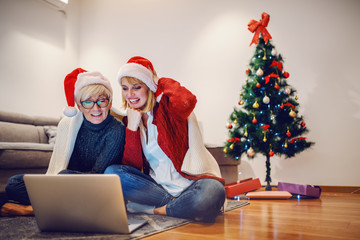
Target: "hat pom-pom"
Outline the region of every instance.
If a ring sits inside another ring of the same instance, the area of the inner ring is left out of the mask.
[[[71,107],[67,106],[63,111],[64,115],[68,117],[72,117],[76,115],[78,111],[77,110],[75,107]]]

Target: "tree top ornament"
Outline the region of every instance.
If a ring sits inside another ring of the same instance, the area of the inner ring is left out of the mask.
[[[262,19],[259,21],[257,21],[253,19],[249,22],[248,27],[249,30],[253,33],[255,32],[254,36],[250,44],[250,47],[253,43],[257,44],[259,40],[260,34],[261,33],[266,44],[270,38],[271,39],[272,39],[271,35],[269,33],[266,28],[269,22],[270,17],[271,16],[264,12],[262,14]]]

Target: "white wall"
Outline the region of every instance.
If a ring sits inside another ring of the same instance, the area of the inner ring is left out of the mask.
[[[72,3],[66,15],[50,7],[39,0],[0,0],[0,71],[1,75],[0,80],[1,84],[0,93],[0,110],[4,110],[34,115],[47,116],[60,116],[65,105],[65,97],[63,89],[63,80],[66,74],[78,65],[78,43],[79,39],[78,18],[77,13],[79,10],[76,2]]]
[[[0,96],[2,100],[0,110],[11,109],[28,113],[56,115],[62,110],[64,103],[61,81],[67,72],[78,66],[91,70],[99,70],[113,82],[116,97],[114,105],[120,105],[120,89],[115,81],[118,68],[134,55],[141,55],[151,60],[160,76],[171,77],[179,81],[197,95],[198,103],[195,111],[203,127],[205,143],[220,145],[228,138],[225,124],[238,101],[240,92],[245,79],[245,72],[255,47],[249,47],[253,34],[247,30],[247,23],[252,19],[259,19],[263,10],[271,15],[268,28],[277,51],[284,57],[284,67],[291,75],[288,81],[298,91],[300,110],[310,130],[306,137],[317,143],[314,147],[290,159],[272,157],[272,177],[274,185],[279,181],[325,185],[360,186],[360,154],[357,150],[360,131],[360,85],[357,78],[359,65],[360,48],[357,43],[360,38],[360,1],[354,0],[287,1],[283,0],[263,1],[215,0],[137,0],[127,1],[105,0],[70,0],[65,20],[55,12],[46,11],[48,24],[66,25],[63,37],[70,39],[69,47],[54,40],[53,27],[42,27],[26,19],[18,9],[2,10],[2,6],[12,6],[17,4],[0,0],[0,35],[0,69],[2,73]],[[260,156],[250,161],[244,155],[240,167],[240,178],[258,177],[263,181],[265,177],[265,156]],[[34,16],[45,9],[34,0],[27,1],[15,0],[21,9],[32,9]],[[41,101],[38,85],[47,85],[48,97],[53,103]],[[19,93],[19,86],[26,86],[12,104],[4,104],[5,99],[13,99],[14,92]],[[30,103],[27,90],[33,88]],[[53,36],[47,39],[42,34]],[[37,52],[28,50],[37,47]],[[79,25],[77,38],[77,19]]]

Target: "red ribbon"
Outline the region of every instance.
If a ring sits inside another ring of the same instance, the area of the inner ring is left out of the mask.
[[[275,77],[275,78],[279,77],[279,75],[272,73],[271,74],[265,77],[265,84],[266,84],[270,81],[270,77]]]
[[[263,130],[268,130],[270,126],[271,125],[266,124],[268,125],[261,126],[261,128],[265,129]]]
[[[228,142],[240,142],[240,138],[230,138],[229,140],[228,138]]]
[[[300,138],[295,138],[290,141],[291,145],[292,144],[296,141],[299,140],[304,140],[307,138],[305,137],[298,137]]]
[[[282,62],[278,62],[274,60],[273,60],[272,64],[269,66],[272,67],[277,66],[280,71],[284,70],[283,69],[283,67]]]
[[[279,107],[282,109],[285,107],[283,106],[288,106],[292,107],[293,110],[295,110],[295,106],[292,104],[288,102],[285,104],[283,104]]]
[[[254,36],[250,44],[250,47],[253,43],[257,44],[259,39],[260,33],[261,33],[266,44],[268,41],[268,40],[272,38],[266,28],[268,24],[270,16],[267,13],[263,12],[262,15],[262,19],[259,21],[257,21],[253,19],[249,22],[248,27],[249,30],[253,33],[255,32]]]

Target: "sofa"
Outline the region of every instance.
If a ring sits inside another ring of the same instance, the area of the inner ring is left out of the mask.
[[[19,113],[0,111],[0,196],[5,194],[5,188],[8,178],[16,174],[25,173],[45,173],[52,153],[56,136],[56,129],[60,118],[45,117],[35,116],[31,116]],[[215,146],[206,146],[209,151],[217,161],[220,167],[221,174],[227,183],[238,181],[238,169],[240,162],[224,156],[223,147]],[[113,111],[112,115],[119,117]]]
[[[4,111],[0,111],[0,194],[4,194],[7,181],[10,176],[22,173],[45,173],[52,153],[56,135],[56,129],[60,118],[45,117],[39,116],[30,116],[23,114]]]

